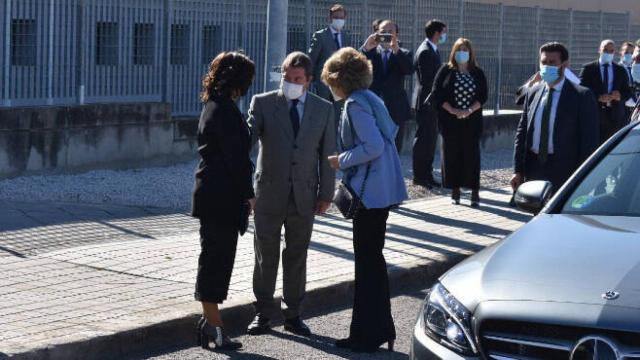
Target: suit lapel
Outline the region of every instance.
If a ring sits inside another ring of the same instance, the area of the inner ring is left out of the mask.
[[[276,121],[280,124],[284,131],[290,139],[294,138],[293,130],[289,116],[289,112],[288,103],[281,90],[279,90],[276,97],[276,102],[274,112],[274,117]]]
[[[315,109],[315,104],[311,95],[308,92],[304,106],[304,111],[298,136],[298,139],[303,138],[308,132],[312,127],[312,122],[313,120],[312,115]]]
[[[533,127],[532,125],[534,122],[534,118],[535,120],[536,112],[540,110],[538,108],[545,88],[543,84],[537,90],[533,100],[530,107],[533,111],[529,111],[528,114],[528,127],[529,131],[533,131]]]

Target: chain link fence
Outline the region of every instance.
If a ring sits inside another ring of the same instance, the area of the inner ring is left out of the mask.
[[[171,103],[174,115],[198,115],[201,106],[198,100],[201,78],[211,57],[222,50],[243,49],[257,64],[256,79],[264,78],[267,0],[5,0],[0,9],[1,46],[0,51],[0,107],[18,106],[122,102],[167,101]],[[414,50],[424,38],[423,26],[428,19],[437,18],[444,20],[449,26],[448,43],[441,47],[443,56],[447,55],[454,40],[461,36],[471,39],[476,49],[480,66],[485,70],[490,86],[490,96],[487,108],[513,108],[514,91],[537,70],[537,49],[542,43],[553,40],[563,42],[570,47],[572,68],[578,72],[582,64],[596,58],[600,39],[611,38],[618,42],[640,38],[640,25],[631,23],[629,13],[608,13],[482,4],[464,0],[344,0],[348,11],[347,28],[351,44],[362,44],[372,30],[371,23],[374,19],[391,18],[398,22],[402,46]],[[328,24],[328,9],[335,0],[289,0],[287,50],[307,51],[312,32]],[[249,94],[262,92],[262,81],[256,80]],[[408,79],[407,88],[411,91],[413,79]],[[246,108],[249,96],[240,106]]]

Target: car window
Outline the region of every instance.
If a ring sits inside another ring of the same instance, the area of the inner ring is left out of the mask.
[[[636,217],[640,216],[640,127],[637,127],[628,134],[626,138],[615,147],[585,178],[575,190],[563,207],[562,213],[589,215],[632,216]]]

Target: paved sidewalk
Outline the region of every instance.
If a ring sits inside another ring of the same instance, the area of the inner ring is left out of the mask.
[[[169,324],[177,319],[191,318],[200,311],[198,303],[193,300],[194,283],[199,249],[198,222],[185,214],[168,213],[152,208],[58,204],[38,205],[0,201],[0,207],[7,210],[0,213],[0,359],[18,354],[23,358],[43,357],[62,358],[55,350],[59,345],[101,339],[161,323]],[[508,207],[509,194],[506,190],[488,190],[481,193],[483,204],[480,209],[450,205],[449,198],[441,197],[406,203],[390,215],[385,254],[393,280],[394,273],[423,272],[430,266],[447,265],[502,239],[530,217]],[[353,259],[350,222],[333,215],[317,217],[308,262],[308,289],[312,292],[341,284],[350,284],[353,279]],[[224,306],[227,310],[253,301],[251,281],[253,265],[252,228],[249,233],[240,239],[229,299]],[[66,358],[88,358],[87,354],[65,354]]]

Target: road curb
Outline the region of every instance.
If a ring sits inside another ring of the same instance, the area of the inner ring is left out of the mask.
[[[201,314],[194,313],[189,315],[151,325],[107,335],[32,350],[7,356],[0,353],[0,360],[8,359],[17,360],[56,360],[93,359],[97,360],[118,359],[125,357],[132,357],[147,352],[168,347],[195,346],[195,325]],[[468,256],[453,253],[444,255],[443,259],[432,260],[424,264],[417,264],[409,268],[390,268],[389,279],[392,293],[396,293],[403,289],[421,287],[434,281],[449,268]],[[308,291],[305,300],[305,312],[312,313],[316,310],[351,302],[354,283],[351,279]],[[232,334],[241,334],[255,313],[251,303],[245,303],[221,309],[228,331]]]

